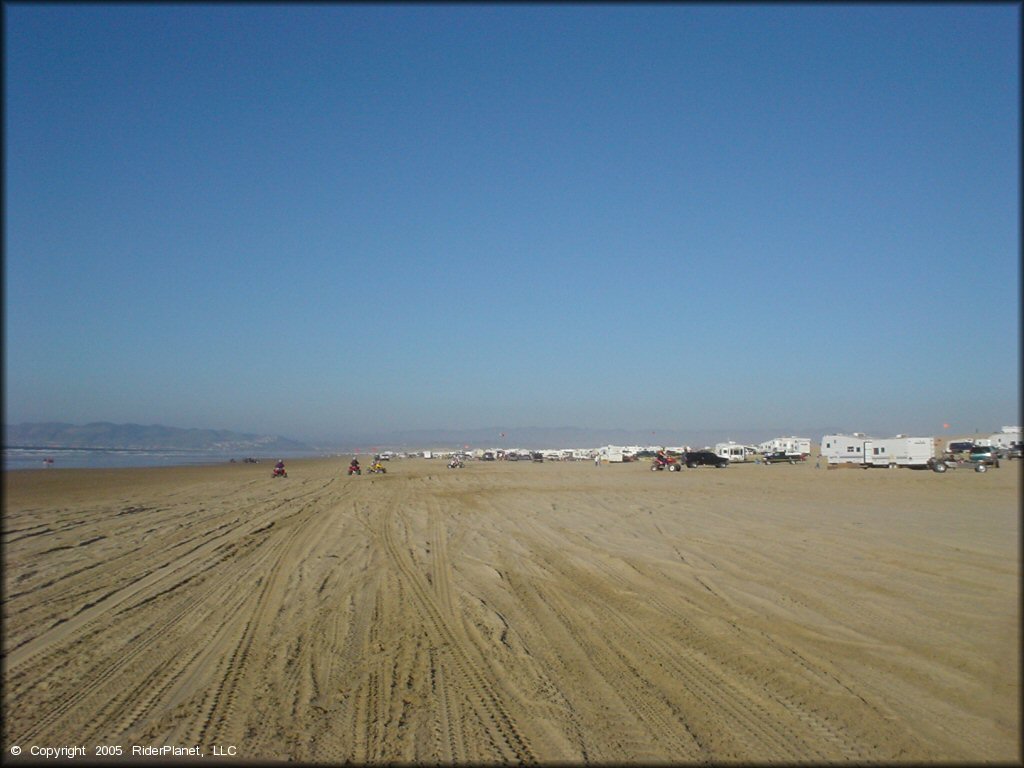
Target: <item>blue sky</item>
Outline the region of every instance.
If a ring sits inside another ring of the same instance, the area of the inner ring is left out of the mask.
[[[765,430],[765,438],[825,425],[880,434],[988,430],[1020,422],[1020,5],[391,5],[6,5],[5,14],[5,420],[158,423],[329,440],[408,429],[552,426],[682,430]]]

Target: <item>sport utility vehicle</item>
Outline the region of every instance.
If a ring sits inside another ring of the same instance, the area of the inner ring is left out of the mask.
[[[717,468],[722,468],[728,466],[729,460],[710,451],[688,451],[683,454],[683,460],[687,467],[692,468],[700,466],[713,466]]]

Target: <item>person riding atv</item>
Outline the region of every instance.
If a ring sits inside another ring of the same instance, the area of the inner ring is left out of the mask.
[[[369,467],[368,472],[371,474],[381,474],[386,473],[386,469],[378,459]]]
[[[361,475],[361,468],[359,462],[357,458],[353,458],[348,468],[348,475],[356,474]]]
[[[272,477],[287,477],[287,474],[283,460],[279,459],[275,465],[272,472]]]
[[[665,450],[659,450],[653,459],[651,469],[654,471],[662,470],[677,471],[681,471],[681,465],[674,457],[668,456]]]

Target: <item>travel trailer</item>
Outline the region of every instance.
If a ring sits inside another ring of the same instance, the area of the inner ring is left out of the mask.
[[[805,456],[810,454],[811,448],[811,442],[809,438],[791,436],[789,437],[778,437],[760,444],[757,447],[759,452],[764,454],[771,453],[783,453],[789,455],[796,455]]]
[[[935,452],[935,442],[933,437],[908,437],[900,435],[894,438],[868,440],[864,442],[864,464],[868,466],[899,467],[931,467]]]
[[[1004,450],[1012,448],[1020,448],[1022,441],[1022,431],[1020,426],[1002,426],[1001,432],[992,434],[989,439],[992,447]]]
[[[829,465],[848,464],[854,464],[861,465],[865,463],[864,443],[876,439],[861,433],[854,433],[850,435],[824,435],[821,442],[821,456]]]
[[[620,463],[624,461],[624,447],[608,445],[599,449],[599,454],[602,460],[611,463]]]
[[[901,435],[891,438],[874,438],[858,432],[851,435],[826,435],[822,438],[821,455],[829,465],[849,464],[866,467],[899,467],[934,468],[938,462],[935,461],[935,440],[930,437],[909,437]],[[946,467],[944,463],[939,471],[943,471]]]
[[[731,441],[729,442],[716,444],[713,452],[717,455],[727,459],[732,463],[737,463],[746,461],[748,457],[755,452],[752,447],[746,446]]]

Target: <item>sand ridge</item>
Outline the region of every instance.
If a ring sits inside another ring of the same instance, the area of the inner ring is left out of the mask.
[[[4,474],[5,744],[235,745],[240,759],[321,762],[650,762],[973,760],[1019,759],[1019,461],[987,473],[896,470],[825,471],[812,465],[742,465],[653,474],[644,463],[595,467],[590,463],[475,463],[449,471],[441,460],[394,460],[385,476],[346,477],[341,460],[289,462],[289,478],[273,479],[265,465],[119,470],[32,470]]]

